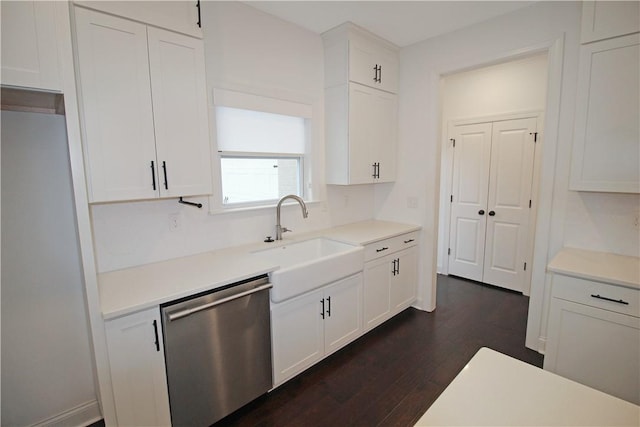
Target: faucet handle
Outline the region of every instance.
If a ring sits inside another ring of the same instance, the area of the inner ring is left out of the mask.
[[[286,227],[282,227],[281,229],[282,233],[286,232],[290,232],[294,230],[289,229]]]

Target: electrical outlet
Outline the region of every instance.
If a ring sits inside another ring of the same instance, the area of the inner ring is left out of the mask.
[[[178,231],[181,227],[181,217],[179,213],[172,213],[174,214],[169,214],[168,219],[169,217],[169,230],[173,232]]]

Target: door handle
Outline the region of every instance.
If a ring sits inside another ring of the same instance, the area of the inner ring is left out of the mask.
[[[164,161],[163,160],[162,165],[164,176],[164,186],[167,191],[168,189],[168,182],[167,171],[166,162]]]
[[[327,306],[328,306],[326,313],[329,318],[331,315],[331,298],[330,296],[326,298],[327,302]]]
[[[488,215],[491,216],[495,216],[496,212],[495,214],[495,211],[491,210],[492,211],[489,211]]]
[[[257,287],[222,299],[209,303],[201,305],[196,307],[183,310],[168,314],[168,321],[174,321],[183,318],[195,313],[212,308],[217,306],[249,295],[269,289],[273,287],[272,283],[268,283],[268,284]]]
[[[484,215],[485,213],[485,211],[483,210],[481,210],[477,213],[480,215]]]

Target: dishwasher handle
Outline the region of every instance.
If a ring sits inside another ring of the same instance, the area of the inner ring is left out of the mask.
[[[188,316],[195,313],[215,307],[222,304],[262,291],[267,290],[274,286],[270,283],[264,285],[221,299],[216,301],[191,308],[183,310],[168,314],[169,321],[177,320]]]

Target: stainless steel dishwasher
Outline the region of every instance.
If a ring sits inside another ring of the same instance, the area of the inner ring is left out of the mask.
[[[237,283],[203,294],[161,305],[164,336],[164,342],[172,426],[209,426],[272,388],[272,371],[269,290],[272,286],[266,275]]]

